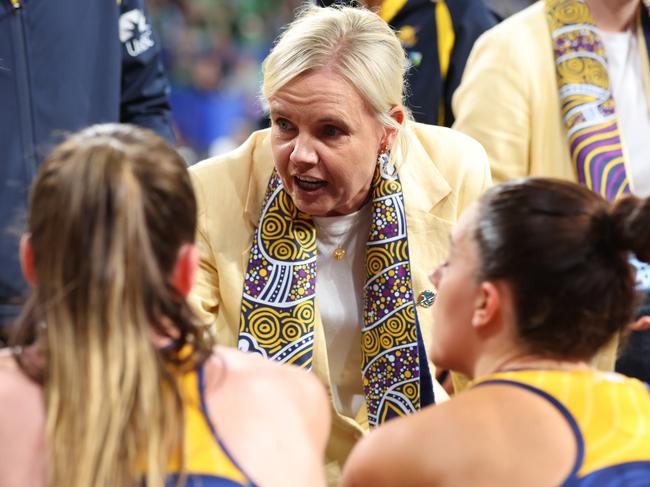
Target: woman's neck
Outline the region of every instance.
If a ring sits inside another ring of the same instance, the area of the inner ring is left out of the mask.
[[[595,23],[599,29],[609,32],[626,32],[634,23],[635,15],[641,2],[638,0],[586,0]]]
[[[530,369],[553,370],[589,370],[590,366],[585,362],[580,360],[560,359],[554,359],[538,355],[527,353],[513,353],[509,355],[490,357],[485,357],[476,364],[473,377],[477,378],[494,373],[507,370]]]

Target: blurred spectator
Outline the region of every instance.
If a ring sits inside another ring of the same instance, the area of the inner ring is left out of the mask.
[[[410,68],[407,74],[407,84],[408,88],[406,104],[411,110],[416,121],[424,123],[450,126],[454,122],[451,107],[452,96],[460,81],[468,55],[475,41],[483,32],[496,24],[497,18],[485,5],[482,0],[439,0],[435,2],[428,0],[367,0],[342,2],[341,0],[318,0],[321,6],[343,3],[361,4],[376,11],[396,32],[406,52]]]
[[[169,118],[168,85],[162,70],[158,43],[145,8],[144,0],[101,1],[61,0],[54,2],[43,0],[0,0],[0,324],[10,323],[18,313],[23,302],[24,283],[18,261],[18,243],[26,211],[29,187],[43,156],[64,132],[70,132],[98,122],[126,122],[150,128],[171,141],[173,137]]]
[[[261,117],[262,111],[258,98],[261,62],[270,49],[272,41],[283,26],[293,18],[294,12],[303,2],[298,0],[278,2],[270,0],[152,0],[151,7],[154,22],[162,37],[164,62],[168,70],[172,86],[171,104],[175,126],[183,154],[189,163],[226,152],[239,145]]]

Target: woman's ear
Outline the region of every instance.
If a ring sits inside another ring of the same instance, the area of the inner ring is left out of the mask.
[[[497,317],[500,316],[503,304],[502,289],[494,283],[490,281],[485,281],[480,284],[472,318],[472,325],[477,331],[482,330],[487,330],[491,329],[493,324],[497,322]]]
[[[34,263],[33,250],[31,242],[31,234],[26,233],[22,235],[20,242],[19,255],[22,273],[25,279],[30,286],[35,286],[37,283],[36,275],[34,267]]]
[[[391,127],[384,127],[384,137],[382,142],[382,146],[390,148],[393,144],[398,133],[398,129]],[[389,113],[389,116],[395,120],[399,125],[403,125],[405,120],[405,110],[403,106],[400,105],[393,107]]]
[[[178,252],[177,260],[172,275],[172,284],[183,297],[187,297],[191,291],[198,268],[199,254],[196,245],[187,243],[181,246]]]
[[[404,124],[405,116],[405,110],[403,106],[402,105],[398,105],[394,107],[393,107],[389,113],[390,117],[397,121],[399,125],[403,125]]]

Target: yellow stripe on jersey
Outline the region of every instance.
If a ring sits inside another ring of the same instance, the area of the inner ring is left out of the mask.
[[[186,474],[209,475],[234,481],[244,485],[248,485],[248,478],[234,463],[214,436],[205,416],[201,404],[199,377],[197,372],[190,372],[185,374],[178,379],[179,390],[183,399],[184,409],[184,443],[186,459]],[[168,463],[168,473],[178,473],[180,466],[180,460],[178,456]]]
[[[556,398],[572,415],[582,434],[584,453],[584,460],[578,471],[578,477],[583,477],[593,472],[612,466],[630,462],[645,461],[650,462],[650,393],[642,382],[615,373],[594,371],[572,371],[522,370],[496,373],[478,380],[471,385],[497,380],[505,380],[525,384],[541,390]]]

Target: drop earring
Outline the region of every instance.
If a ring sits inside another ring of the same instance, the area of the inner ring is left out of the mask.
[[[378,156],[377,162],[379,166],[380,173],[383,179],[392,180],[396,179],[397,171],[395,165],[391,162],[390,157],[390,150],[386,149],[383,149]]]

